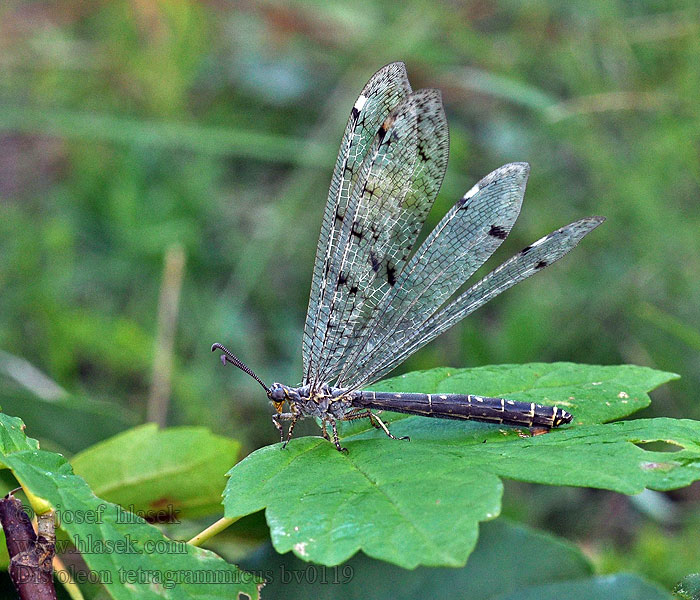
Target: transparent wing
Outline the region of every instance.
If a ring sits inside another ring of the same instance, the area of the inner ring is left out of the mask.
[[[402,324],[384,342],[381,348],[376,347],[360,359],[362,363],[362,372],[354,374],[352,387],[360,387],[377,380],[387,373],[413,353],[481,306],[505,290],[561,258],[576,246],[582,238],[604,221],[604,217],[588,217],[575,222],[553,232],[527,247],[491,272],[442,310],[432,315],[426,314],[423,322],[415,325],[414,329],[407,331]]]
[[[343,217],[337,242],[338,252],[329,263],[325,292],[317,306],[316,328],[312,333],[310,359],[305,381],[313,386],[327,382],[337,374],[349,347],[377,303],[396,282],[440,187],[447,163],[448,147],[447,125],[439,91],[435,90],[420,90],[408,95],[390,114],[378,130],[371,147],[360,169]]]
[[[346,359],[348,351],[357,340],[359,332],[374,312],[376,305],[397,282],[400,273],[439,190],[447,164],[448,150],[447,125],[439,93],[435,90],[420,90],[406,98],[387,119],[387,131],[378,133],[377,152],[368,168],[366,180],[358,179],[357,189],[359,199],[352,223],[348,223],[348,236],[344,262],[338,269],[338,286],[331,307],[330,327],[324,343],[323,358],[316,378],[323,383],[333,378]]]
[[[328,200],[325,208],[313,272],[311,291],[302,344],[304,371],[308,374],[312,361],[312,345],[314,334],[318,327],[319,303],[329,293],[328,286],[335,284],[327,278],[330,265],[339,250],[338,240],[352,189],[357,179],[358,173],[379,128],[390,112],[411,90],[404,63],[398,62],[387,65],[375,73],[364,87],[351,111],[341,144],[330,186]]]
[[[391,352],[386,345],[397,330],[407,333],[412,331],[439,308],[498,248],[512,229],[520,210],[530,167],[525,163],[514,163],[503,166],[482,179],[460,199],[433,230],[398,277],[396,285],[388,291],[377,306],[372,317],[356,335],[352,348],[338,378],[337,385],[343,387],[351,386],[355,379],[363,375],[367,357],[372,355],[374,349]]]

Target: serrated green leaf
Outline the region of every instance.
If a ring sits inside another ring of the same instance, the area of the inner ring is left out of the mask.
[[[26,436],[24,432],[24,424],[21,419],[9,416],[0,412],[0,454],[3,455],[22,450],[33,450],[38,449],[39,445],[37,441]]]
[[[445,455],[418,475],[415,453],[408,456],[394,455],[386,463],[381,446],[371,443],[353,444],[350,458],[338,453],[335,447],[314,436],[299,440],[284,453],[277,444],[258,450],[233,468],[225,494],[226,516],[241,516],[267,507],[266,516],[275,548],[281,553],[292,550],[302,558],[331,565],[340,563],[361,549],[368,555],[411,568],[419,564],[458,566],[463,564],[477,540],[477,522],[495,517],[499,513],[502,485],[498,477],[480,469],[465,471],[460,468],[461,457],[454,454]],[[456,497],[468,497],[469,509],[452,501]]]
[[[237,441],[215,435],[203,427],[178,427],[160,430],[156,424],[147,424],[122,433],[83,451],[71,459],[75,474],[83,477],[98,496],[144,515],[169,515],[176,519],[198,517],[221,512],[221,496],[225,483],[223,474],[238,457],[240,445]]]
[[[215,600],[235,598],[238,592],[252,598],[259,598],[259,579],[227,563],[212,552],[168,539],[156,528],[114,504],[105,501],[94,495],[84,480],[73,473],[70,465],[61,455],[36,449],[22,449],[0,453],[3,461],[22,484],[25,491],[44,499],[56,510],[61,526],[81,553],[90,570],[99,577],[115,600],[129,600],[136,598],[159,600],[163,598]],[[7,423],[14,424],[20,420],[3,417],[0,421],[0,431],[7,429]],[[26,440],[25,445],[32,446],[31,442]]]
[[[684,486],[700,478],[700,422],[659,419],[565,427],[540,436],[524,437],[522,432],[493,425],[385,414],[395,435],[411,435],[411,442],[392,441],[372,428],[345,427],[342,444],[350,450],[347,456],[337,452],[332,444],[318,437],[297,438],[283,451],[279,444],[258,450],[231,469],[224,500],[226,517],[239,517],[265,508],[274,547],[281,553],[291,550],[302,559],[333,565],[345,561],[357,551],[406,567],[464,565],[475,544],[479,522],[499,515],[503,477],[555,485],[590,486],[631,494],[646,488],[667,489]],[[380,389],[436,393],[467,392],[534,401],[553,403],[586,415],[574,423],[623,416],[649,403],[646,391],[677,376],[644,368],[576,366],[570,364],[534,365],[467,370],[439,370],[414,374],[385,382]],[[671,442],[682,448],[676,453],[652,452],[636,445],[655,440]]]

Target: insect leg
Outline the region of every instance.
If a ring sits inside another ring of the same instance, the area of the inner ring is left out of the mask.
[[[277,429],[279,431],[280,437],[280,441],[283,442],[284,440],[284,434],[282,425],[280,421],[279,420],[279,414],[276,413],[272,415],[272,420],[274,425]]]
[[[284,442],[282,448],[283,446],[284,449],[291,439],[293,434],[293,430],[296,423],[299,420],[300,416],[299,414],[294,414],[291,420],[291,423],[289,427],[286,441]]]
[[[331,417],[327,416],[326,418],[331,425],[333,437],[333,441],[338,451],[345,453],[349,451],[345,448],[340,445],[337,428],[335,419]]]
[[[386,435],[392,439],[399,440],[405,440],[410,441],[410,436],[403,436],[398,438],[393,435],[389,430],[387,425],[381,420],[379,416],[373,413],[369,410],[367,410],[368,415],[367,415],[370,419],[370,421],[375,428],[382,429]]]
[[[360,408],[354,408],[349,411],[343,415],[342,420],[346,420],[348,421],[355,420],[361,418],[368,418],[369,415],[366,413],[370,412],[366,409]]]
[[[410,440],[409,436],[403,436],[399,438],[395,437],[389,430],[387,425],[379,418],[380,417],[369,410],[358,409],[354,409],[344,415],[343,420],[349,421],[364,418],[369,418],[372,426],[383,431],[389,438],[397,440]]]
[[[295,414],[291,413],[274,413],[272,416],[273,423],[279,432],[280,434],[280,441],[284,443],[284,434],[282,425],[280,421],[283,420],[293,420],[297,418]]]
[[[324,419],[322,422],[322,434],[325,439],[329,441],[331,440],[327,431],[326,422]]]

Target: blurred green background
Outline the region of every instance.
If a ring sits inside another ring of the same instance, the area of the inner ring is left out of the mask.
[[[277,440],[264,394],[251,378],[222,366],[209,350],[211,342],[222,341],[267,380],[296,384],[301,372],[300,342],[320,221],[337,148],[351,106],[371,73],[390,61],[405,60],[413,87],[441,88],[450,126],[451,154],[447,177],[425,229],[431,229],[459,196],[485,174],[509,161],[529,161],[532,171],[521,218],[497,256],[502,259],[554,229],[583,216],[601,213],[609,220],[560,263],[504,294],[405,363],[401,369],[564,360],[604,364],[633,363],[678,372],[683,379],[658,391],[646,415],[700,418],[700,162],[700,14],[695,1],[485,2],[360,1],[356,2],[197,2],[193,0],[17,2],[0,3],[0,401],[6,412],[22,417],[45,448],[71,453],[149,417],[173,424],[199,424],[242,441],[246,451]],[[585,490],[544,489],[512,484],[506,492],[506,512],[532,524],[552,528],[585,545],[603,572],[629,568],[669,585],[700,565],[698,486],[663,497],[670,505]]]

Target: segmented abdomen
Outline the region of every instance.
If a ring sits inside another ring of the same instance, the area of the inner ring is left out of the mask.
[[[520,426],[550,428],[571,422],[573,416],[566,411],[557,407],[509,400],[505,399],[462,394],[433,394],[360,391],[352,394],[352,405],[358,407],[392,411],[431,417],[464,420],[471,420]]]

